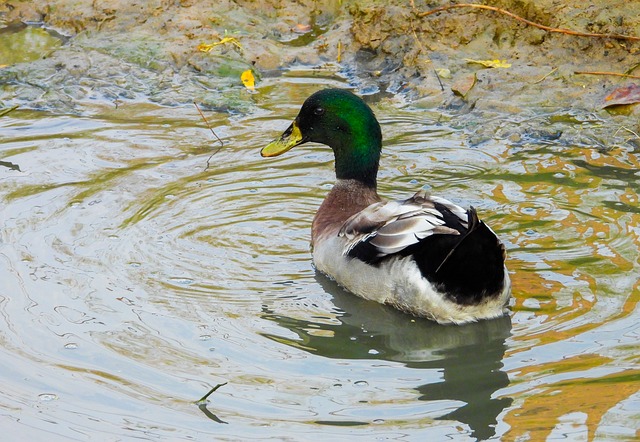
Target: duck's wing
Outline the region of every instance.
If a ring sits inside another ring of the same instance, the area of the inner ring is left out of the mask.
[[[432,235],[464,235],[475,227],[477,217],[473,208],[468,211],[442,198],[429,196],[424,192],[419,192],[407,200],[374,203],[350,218],[343,225],[338,235],[345,238],[346,244],[343,253],[369,262],[380,260],[386,256],[398,253]]]

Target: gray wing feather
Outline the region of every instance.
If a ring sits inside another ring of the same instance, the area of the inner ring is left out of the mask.
[[[343,253],[348,254],[357,244],[367,241],[376,248],[379,256],[396,253],[408,247],[433,234],[446,234],[459,235],[458,230],[446,226],[443,214],[435,206],[435,202],[445,207],[458,217],[463,226],[467,227],[467,211],[443,198],[429,196],[424,192],[419,192],[411,198],[403,201],[376,202],[348,219],[341,228],[339,235],[347,238],[348,242]]]

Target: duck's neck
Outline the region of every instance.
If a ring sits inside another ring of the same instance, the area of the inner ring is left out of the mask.
[[[378,169],[382,145],[382,138],[380,126],[370,110],[367,118],[354,119],[350,121],[349,127],[341,138],[333,141],[331,146],[335,155],[335,167],[337,180],[355,180],[366,186],[375,190]]]
[[[336,161],[335,166],[336,178],[339,180],[354,180],[371,189],[375,190],[377,186],[377,178],[379,154],[375,155],[371,152],[348,152],[343,155],[336,153]]]
[[[338,179],[336,183],[323,202],[315,215],[312,226],[312,244],[324,235],[332,236],[336,235],[342,225],[348,218],[374,203],[381,201],[374,187],[363,184],[361,181],[352,179]]]

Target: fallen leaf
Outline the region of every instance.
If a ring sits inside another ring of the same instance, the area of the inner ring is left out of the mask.
[[[633,104],[640,103],[640,86],[633,83],[626,86],[622,87],[616,89],[604,98],[604,105],[601,107],[606,108],[621,105],[628,105]]]
[[[241,80],[245,87],[250,90],[253,91],[255,90],[255,79],[253,74],[251,70],[247,70],[241,73]]]
[[[463,98],[465,98],[468,92],[475,86],[477,79],[476,73],[466,76],[462,78],[457,81],[451,86],[451,90],[457,95]]]
[[[310,32],[312,29],[311,25],[305,24],[296,24],[292,30],[294,32],[300,34],[304,34]]]
[[[208,44],[202,43],[197,46],[197,50],[201,52],[210,52],[215,46],[215,44]]]
[[[210,52],[214,47],[225,44],[232,44],[239,49],[243,49],[241,45],[237,39],[233,37],[224,37],[218,42],[207,44],[203,43],[197,46],[197,50],[203,52]]]
[[[439,77],[445,79],[449,79],[452,77],[450,69],[442,68],[440,69],[436,69],[436,72]]]
[[[479,64],[485,67],[490,68],[507,68],[511,67],[511,64],[506,62],[506,60],[497,60],[499,59],[491,60],[481,60],[465,59],[466,62],[470,63]]]

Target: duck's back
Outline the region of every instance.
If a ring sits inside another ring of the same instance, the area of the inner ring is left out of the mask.
[[[380,302],[391,304],[400,309],[419,316],[426,316],[441,322],[464,322],[500,316],[509,295],[509,279],[504,266],[504,248],[496,236],[478,217],[474,209],[465,210],[446,200],[419,193],[406,201],[377,202],[352,214],[346,221],[332,224],[331,232],[326,231],[324,236],[318,228],[319,224],[314,221],[314,237],[323,239],[314,245],[314,260],[317,268],[357,295]],[[324,204],[315,219],[325,219],[330,211],[337,217],[337,212]]]
[[[504,265],[506,253],[504,247],[495,234],[485,223],[479,220],[475,211],[472,207],[468,212],[469,221],[467,231],[459,235],[432,235],[410,249],[405,250],[404,253],[413,257],[423,276],[459,305],[474,305],[482,303],[487,298],[500,296],[505,286],[505,278],[506,270]]]

